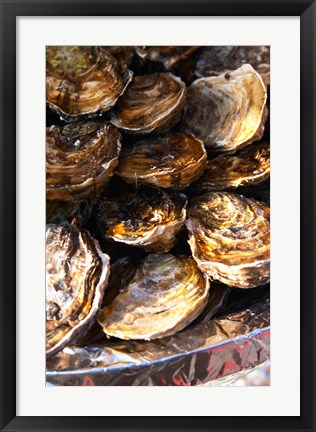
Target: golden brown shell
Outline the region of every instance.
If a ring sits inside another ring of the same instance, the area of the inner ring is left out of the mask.
[[[180,120],[185,102],[186,94],[186,89],[185,85],[180,78],[168,73],[157,73],[150,75],[135,76],[130,86],[118,102],[115,112],[112,116],[111,120],[114,125],[128,133],[135,134],[162,133],[168,131]]]
[[[206,272],[212,280],[218,280],[228,285],[243,288],[250,288],[267,283],[270,278],[270,209],[265,204],[236,194],[225,192],[212,192],[199,197],[192,199],[187,223],[187,227],[190,233],[190,238],[189,242],[193,256],[201,270]]]
[[[132,146],[123,148],[120,157],[116,173],[119,176],[125,181],[129,183],[139,184],[146,183],[165,188],[174,188],[178,189],[185,188],[200,177],[206,167],[207,161],[207,155],[202,141],[188,133],[173,132],[157,138],[150,138],[136,143]]]
[[[235,188],[246,185],[260,183],[266,180],[270,175],[270,143],[253,143],[241,151],[234,154],[223,154],[209,161],[206,169],[203,174],[194,185],[194,190],[198,192],[214,191],[218,191]]]
[[[192,83],[188,90],[188,95],[183,124],[184,129],[191,132],[203,141],[207,149],[213,151],[234,151],[261,138],[263,134],[267,113],[266,103],[267,95],[266,89],[260,75],[249,65],[245,65],[234,71],[218,76],[198,79]]]
[[[56,225],[47,225],[46,230],[46,349],[47,355],[55,354],[78,337],[84,334],[93,323],[101,305],[109,274],[109,257],[102,253],[97,241],[92,238],[88,232],[71,225],[60,226]]]
[[[46,50],[46,97],[49,107],[68,120],[75,120],[84,115],[89,116],[108,111],[116,102],[119,97],[123,94],[132,77],[132,72],[123,64],[110,55],[106,50],[101,47],[87,46],[48,46]]]
[[[95,198],[104,190],[118,163],[118,158],[121,146],[120,139],[120,135],[117,129],[110,123],[92,120],[73,123],[63,126],[52,126],[46,129],[46,196],[48,200],[78,201]]]
[[[183,226],[186,216],[186,211],[185,207],[187,202],[186,198],[183,194],[173,193],[168,193],[162,190],[146,187],[138,189],[127,190],[114,197],[105,200],[101,203],[98,218],[98,224],[104,237],[113,239],[113,240],[135,246],[141,246],[145,251],[156,252],[167,252],[176,244],[176,236]]]
[[[208,299],[209,281],[196,266],[192,258],[186,257],[176,257],[170,254],[151,254],[146,257],[138,269],[134,277],[130,282],[116,297],[111,304],[102,309],[98,321],[107,335],[113,336],[123,339],[142,339],[149,340],[173,334],[183,329],[197,317],[204,307]]]

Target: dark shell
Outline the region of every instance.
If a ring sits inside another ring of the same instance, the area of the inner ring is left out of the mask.
[[[60,226],[56,225],[47,225],[46,231],[46,355],[53,355],[85,333],[93,323],[101,305],[109,274],[109,257],[101,252],[98,242],[91,237],[88,232],[73,225]]]
[[[270,84],[270,46],[212,46],[210,47],[203,47],[200,51],[197,56],[195,73],[197,77],[207,77],[220,74],[234,70],[247,63],[251,65],[261,76],[266,85]]]
[[[77,201],[92,199],[98,196],[105,188],[118,162],[118,158],[121,146],[119,131],[110,123],[92,120],[73,123],[63,126],[52,126],[46,129],[46,196],[48,200]]]
[[[180,120],[185,102],[186,94],[186,88],[184,83],[178,78],[171,74],[165,73],[156,73],[158,74],[135,76],[132,83],[124,94],[120,99],[112,116],[111,121],[119,128],[128,133],[135,134],[162,133],[168,131]]]
[[[187,227],[190,233],[190,238],[189,242],[193,256],[201,270],[206,272],[212,280],[218,280],[228,285],[240,288],[252,288],[269,282],[270,276],[270,208],[262,203],[236,194],[225,192],[212,192],[191,200]]]
[[[259,74],[249,65],[245,65],[233,72],[213,77],[197,79],[188,89],[188,94],[183,123],[183,129],[193,133],[204,142],[206,148],[212,151],[234,151],[262,138],[264,130],[264,126],[267,116],[267,110],[266,106],[267,94],[264,84]]]
[[[147,60],[159,62],[163,63],[166,70],[170,70],[180,61],[188,58],[194,52],[200,47],[196,46],[137,46],[135,48],[136,52],[142,59]]]
[[[113,240],[135,246],[139,246],[148,251],[167,252],[176,244],[176,236],[183,226],[186,218],[186,211],[185,207],[187,202],[186,198],[183,194],[173,193],[168,193],[162,190],[147,187],[143,187],[139,189],[128,190],[114,197],[109,198],[103,201],[100,206],[98,218],[98,223],[101,232],[104,237],[113,239]]]
[[[123,147],[116,172],[125,182],[138,184],[145,183],[150,184],[165,188],[175,188],[180,189],[186,187],[196,180],[203,172],[207,163],[207,155],[202,141],[198,139],[189,133],[173,132],[157,138],[150,138],[136,143],[130,147]]]
[[[91,215],[93,208],[93,203],[89,202],[82,202],[60,201],[52,201],[46,200],[46,224],[66,224],[68,223],[76,225],[80,227],[86,224]]]
[[[140,339],[149,340],[174,334],[187,326],[200,314],[208,300],[209,286],[209,281],[200,271],[191,257],[176,257],[170,254],[149,254],[138,268],[136,274],[126,287],[122,289],[112,302],[102,309],[98,321],[107,335],[113,336],[123,339]]]
[[[106,50],[101,47],[85,46],[48,46],[46,50],[46,97],[49,107],[55,111],[67,120],[77,120],[81,115],[90,116],[106,112],[115,104],[117,100],[124,92],[132,77],[132,72],[123,64],[110,55]]]
[[[105,49],[114,57],[122,63],[127,65],[128,67],[131,64],[134,56],[135,51],[133,46],[105,46],[104,49]]]
[[[261,143],[257,144],[253,143],[243,150],[234,154],[223,154],[209,161],[206,169],[203,174],[194,185],[194,189],[197,193],[209,191],[218,191],[235,188],[241,186],[260,183],[266,180],[270,175],[270,143]]]

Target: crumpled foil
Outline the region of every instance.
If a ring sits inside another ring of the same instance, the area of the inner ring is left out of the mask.
[[[217,287],[211,297],[207,308],[195,323],[175,335],[151,341],[123,341],[113,338],[83,347],[75,346],[68,347],[47,361],[47,385],[62,386],[133,386],[169,385],[176,386],[201,385],[212,381],[214,385],[231,381],[232,378],[269,360],[270,356],[270,302],[268,289],[239,290]]]

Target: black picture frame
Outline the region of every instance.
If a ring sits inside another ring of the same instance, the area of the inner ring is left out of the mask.
[[[72,0],[62,1],[0,0],[1,9],[1,103],[0,107],[1,119],[0,131],[1,135],[0,175],[1,195],[0,245],[1,283],[1,364],[0,405],[1,431],[62,431],[75,430],[79,431],[144,430],[166,431],[195,430],[230,431],[240,430],[281,431],[315,431],[315,343],[316,339],[315,324],[316,309],[315,304],[315,198],[316,160],[315,133],[316,125],[315,94],[316,83],[315,42],[316,8],[315,1],[297,0],[188,0],[138,1],[104,0],[84,1]],[[300,16],[301,80],[300,154],[301,228],[301,365],[301,415],[297,417],[121,417],[42,417],[26,417],[16,416],[16,290],[16,183],[16,20],[16,16],[156,16]]]

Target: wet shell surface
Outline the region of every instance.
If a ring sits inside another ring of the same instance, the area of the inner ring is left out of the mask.
[[[59,226],[55,225],[47,225],[46,231],[46,355],[54,355],[64,347],[85,333],[93,323],[101,305],[109,274],[109,257],[101,251],[98,242],[92,238],[88,232],[72,225]]]
[[[163,63],[166,70],[170,70],[180,61],[188,58],[194,52],[200,47],[196,46],[136,46],[135,49],[137,53],[142,59],[147,60],[159,62]]]
[[[121,339],[140,339],[149,340],[174,334],[189,325],[199,314],[207,303],[209,288],[209,281],[197,267],[193,259],[188,257],[176,257],[170,254],[149,254],[138,268],[134,277],[130,282],[115,298],[112,303],[102,309],[98,321],[107,335],[117,337]]]
[[[157,138],[150,138],[136,143],[132,146],[123,148],[116,173],[119,176],[126,182],[136,184],[146,183],[165,188],[174,188],[178,189],[185,188],[199,178],[206,167],[207,161],[207,156],[203,142],[189,133],[173,132]]]
[[[138,189],[134,189],[121,193],[117,196],[105,200],[101,203],[98,218],[98,223],[101,232],[104,237],[135,246],[141,246],[145,251],[156,252],[167,252],[176,244],[176,236],[183,226],[186,218],[186,205],[187,201],[185,195],[147,187],[142,187]]]
[[[228,285],[240,288],[251,288],[267,283],[270,278],[270,208],[263,203],[236,194],[225,192],[211,192],[196,198],[192,199],[189,211],[189,219],[186,224],[190,234],[189,242],[193,256],[201,270],[206,272],[212,280],[218,280]]]
[[[261,143],[259,144],[253,143],[244,149],[234,154],[223,154],[209,161],[206,169],[203,174],[194,185],[195,192],[218,191],[227,189],[231,189],[250,184],[257,184],[266,180],[270,175],[270,143]]]
[[[114,125],[128,133],[135,134],[162,133],[168,131],[180,120],[185,102],[186,96],[186,88],[181,79],[169,73],[155,73],[157,74],[135,76],[131,84],[118,102],[116,109],[112,116],[111,120]]]
[[[114,170],[118,163],[118,158],[121,146],[119,131],[110,123],[92,120],[72,123],[65,126],[52,126],[46,129],[46,198],[50,200],[73,201],[80,201],[97,197],[105,188]]]
[[[240,67],[244,64],[250,64],[261,76],[267,86],[270,82],[270,46],[212,46],[210,47],[203,47],[200,51],[197,57],[195,73],[197,77],[207,77],[232,71]]]
[[[110,55],[107,51],[101,47],[85,46],[48,46],[46,50],[46,97],[49,107],[67,120],[78,120],[82,115],[89,116],[108,111],[116,102],[119,97],[123,94],[132,77],[132,72],[123,64]]]
[[[267,94],[264,84],[259,74],[249,65],[245,65],[232,72],[213,77],[197,79],[189,88],[183,124],[183,128],[191,132],[203,141],[207,149],[211,151],[234,151],[262,137],[267,116],[267,110],[266,106]]]

